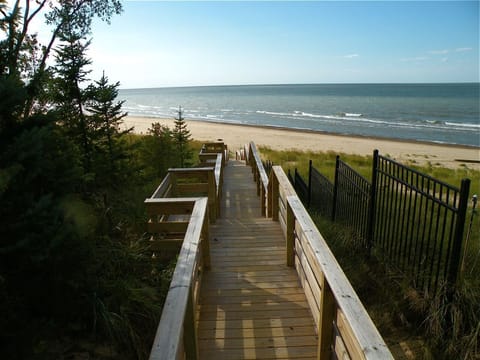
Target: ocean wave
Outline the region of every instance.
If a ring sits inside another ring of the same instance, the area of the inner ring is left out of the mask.
[[[473,128],[480,129],[480,124],[464,123],[446,122],[445,121],[445,125],[449,126],[453,126],[461,128]]]
[[[259,110],[256,111],[256,113],[261,114],[269,115],[282,116],[289,116],[293,115],[291,113],[275,112]]]
[[[340,113],[341,116],[348,117],[361,117],[364,115],[360,113]]]

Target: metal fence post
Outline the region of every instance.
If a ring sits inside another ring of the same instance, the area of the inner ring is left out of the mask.
[[[470,183],[470,179],[463,179],[461,183],[460,194],[457,217],[455,226],[455,230],[452,249],[451,258],[447,279],[450,289],[454,288],[456,284],[458,276],[461,253],[462,246],[464,229],[466,220],[466,216],[469,198]]]
[[[308,208],[310,208],[311,202],[311,195],[312,191],[311,187],[312,175],[312,160],[309,160],[309,165],[308,182],[308,193],[307,204]]]
[[[376,199],[377,189],[378,162],[379,162],[379,152],[376,148],[373,153],[372,175],[371,180],[370,194],[369,203],[367,225],[367,239],[368,253],[371,254],[371,248],[373,247],[374,239],[375,212]]]
[[[334,223],[336,216],[337,203],[338,187],[338,177],[340,160],[340,156],[338,154],[336,157],[335,173],[334,182],[334,187],[332,205],[332,211],[331,218]]]
[[[298,171],[296,167],[294,170],[294,183],[293,185],[295,190],[298,196],[297,181]]]

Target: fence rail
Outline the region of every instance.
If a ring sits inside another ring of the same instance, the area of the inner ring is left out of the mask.
[[[410,278],[414,287],[425,292],[436,292],[440,286],[447,284],[454,287],[458,276],[467,206],[470,180],[463,179],[459,189],[381,155],[376,150],[373,157],[372,182],[366,179],[338,157],[336,162],[335,179],[333,184],[310,164],[308,185],[296,171],[293,185],[304,203],[335,221],[346,223],[356,234],[356,245],[378,252],[385,260]]]

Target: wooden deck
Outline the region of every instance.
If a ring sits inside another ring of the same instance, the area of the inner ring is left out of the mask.
[[[201,289],[198,310],[198,343],[200,359],[279,359],[316,358],[318,341],[315,331],[314,321],[295,269],[286,265],[286,256],[285,241],[279,223],[262,216],[259,198],[256,194],[256,185],[252,178],[251,169],[240,161],[230,160],[224,172],[224,183],[221,207],[221,217],[210,228],[210,240],[211,270],[204,273]]]

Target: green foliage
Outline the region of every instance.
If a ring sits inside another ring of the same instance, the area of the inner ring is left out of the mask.
[[[117,101],[119,83],[109,84],[107,77],[103,74],[101,78],[93,84],[88,87],[86,91],[86,107],[89,113],[90,136],[94,149],[95,158],[93,160],[98,184],[106,185],[112,187],[118,182],[120,177],[129,175],[127,169],[129,147],[125,139],[125,135],[132,131],[133,128],[122,130],[123,118],[128,114],[122,111],[123,101]],[[99,177],[99,175],[103,174],[108,176]]]
[[[88,66],[91,62],[85,55],[89,42],[84,39],[95,15],[107,20],[122,8],[117,0],[77,0],[65,2],[28,2],[30,13],[26,14],[18,7],[7,9],[4,1],[0,0],[0,47],[0,204],[0,308],[0,358],[17,359],[75,358],[75,351],[85,351],[95,358],[146,358],[153,340],[163,300],[168,287],[171,266],[167,264],[152,264],[145,233],[144,201],[168,167],[179,165],[171,130],[157,131],[157,136],[135,137],[122,130],[122,103],[116,101],[119,83],[109,84],[106,75],[88,87]],[[40,45],[35,37],[28,34],[30,22],[42,7],[51,4],[48,18],[54,28],[51,41],[39,53]],[[58,37],[62,43],[57,49],[57,65],[47,69],[46,60]],[[165,159],[164,163],[155,163],[156,158]],[[101,347],[110,349],[106,354]]]
[[[142,171],[144,176],[158,181],[160,179],[167,173],[168,169],[178,163],[178,153],[177,153],[171,129],[166,126],[159,123],[152,123],[151,128],[148,129],[147,136],[141,138],[140,141],[141,150],[140,154],[141,156],[140,161],[142,165]]]
[[[67,214],[63,205],[69,195],[80,183],[80,171],[75,148],[69,140],[63,137],[56,124],[37,118],[25,123],[18,129],[18,133],[0,155],[0,172],[2,176],[2,186],[0,214],[1,218],[0,235],[0,275],[3,279],[8,295],[4,309],[9,315],[0,329],[1,338],[21,337],[27,342],[37,336],[29,324],[33,317],[40,323],[54,318],[59,324],[72,321],[86,309],[86,303],[80,289],[85,286],[85,270],[84,265],[89,256],[91,245],[87,239],[81,237],[77,229],[74,214]],[[79,310],[73,318],[70,312],[73,307]],[[29,347],[17,347],[17,351],[23,351]]]

